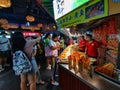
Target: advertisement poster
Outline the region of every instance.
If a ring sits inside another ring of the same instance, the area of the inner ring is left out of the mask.
[[[104,14],[104,0],[101,0],[101,2],[99,2],[90,6],[86,8],[86,18],[89,18],[100,15],[100,14]]]
[[[120,13],[120,7],[119,9],[120,5],[120,0],[109,0],[109,15],[117,14]]]
[[[70,1],[66,0],[55,0],[53,1],[54,9],[55,19],[57,19],[61,17],[75,9],[89,1],[91,0],[68,0]]]
[[[108,0],[96,0],[92,2],[91,2],[88,4],[82,6],[76,9],[69,13],[58,19],[57,20],[57,24],[59,28],[72,26],[73,25],[79,24],[91,21],[92,20],[94,20],[102,18],[108,16]],[[93,12],[93,14],[89,13],[92,12]],[[91,9],[94,8],[96,9]]]

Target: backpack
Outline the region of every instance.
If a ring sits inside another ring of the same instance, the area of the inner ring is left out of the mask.
[[[27,73],[30,71],[31,71],[32,67],[31,63],[27,56],[26,56],[24,52],[19,50],[20,51],[16,51],[13,55],[13,69],[15,73],[15,75],[19,75]]]

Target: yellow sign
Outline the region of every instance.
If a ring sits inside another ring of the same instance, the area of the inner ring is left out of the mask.
[[[120,0],[109,0],[109,15],[117,14],[120,13],[120,7],[119,9],[120,5]]]
[[[64,16],[57,20],[58,28],[67,27],[74,25],[83,23],[88,22],[92,20],[98,19],[103,17],[108,16],[108,0],[94,0],[94,1],[88,4],[76,9],[76,10],[73,11]]]

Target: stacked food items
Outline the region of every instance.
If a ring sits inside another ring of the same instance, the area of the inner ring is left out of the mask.
[[[77,52],[73,52],[69,57],[68,55],[69,69],[74,69],[75,73],[82,72],[84,68],[89,69],[90,69],[90,61],[88,57],[83,53]]]
[[[106,54],[106,49],[107,51],[109,47],[110,48],[113,50],[114,48],[114,50],[117,49],[112,47],[114,46],[118,47],[118,46],[117,40],[115,40],[113,35],[112,37],[108,35],[116,34],[117,33],[116,24],[116,19],[117,18],[113,17],[109,19],[105,21],[104,21],[102,25],[98,27],[94,28],[93,33],[94,39],[98,40],[100,43],[99,52],[99,56],[98,61],[99,59],[99,64],[101,65],[105,63],[106,63],[106,58],[110,59],[111,62],[111,60],[114,61],[117,59],[115,58],[113,58],[115,55],[116,54],[112,55],[113,56],[112,58],[111,56],[110,54],[109,56],[109,54],[116,53],[112,51],[113,52],[111,53],[111,51],[109,51],[108,50]]]
[[[100,72],[111,77],[113,77],[115,73],[114,71],[115,67],[115,65],[111,63],[108,63],[102,66],[97,67],[95,70],[96,71]]]
[[[67,59],[71,52],[72,45],[69,45],[69,46],[65,48],[61,54],[59,56],[60,59]]]
[[[106,59],[115,64],[116,64],[117,57],[118,55],[118,44],[119,46],[118,42],[119,44],[117,37],[116,36],[118,35],[114,34],[112,34],[108,36],[108,39],[107,50],[106,54],[107,53],[106,55]]]

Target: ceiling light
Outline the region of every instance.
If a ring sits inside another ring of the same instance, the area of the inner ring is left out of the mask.
[[[7,8],[11,6],[11,0],[0,0],[0,7],[2,7]]]
[[[35,17],[30,15],[27,15],[26,18],[26,20],[30,22],[34,22],[35,21]]]

